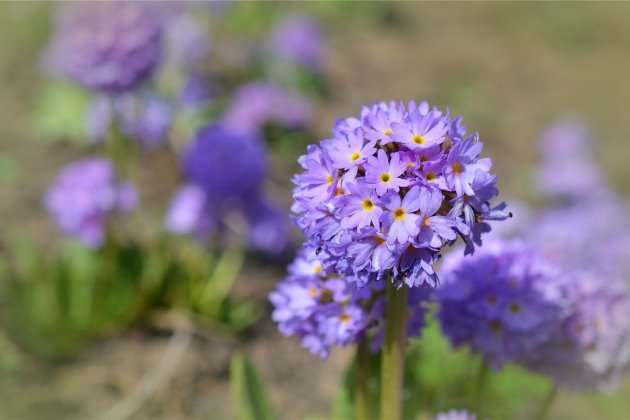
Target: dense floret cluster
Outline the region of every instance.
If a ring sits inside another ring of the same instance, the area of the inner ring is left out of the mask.
[[[341,277],[333,271],[334,259],[327,254],[306,246],[300,252],[296,259],[289,267],[289,276],[277,286],[275,291],[269,295],[274,308],[272,319],[279,324],[280,331],[287,336],[294,335],[300,338],[302,346],[323,358],[327,357],[332,346],[342,346],[363,341],[366,334],[372,335],[371,346],[375,350],[381,347],[383,333],[384,315],[387,305],[384,291],[386,282],[375,282],[361,288]],[[408,298],[409,315],[407,323],[407,336],[419,336],[424,325],[424,316],[427,310],[424,304],[430,297],[431,289],[427,287],[418,287],[410,290]]]
[[[295,184],[293,210],[297,215],[297,223],[313,247],[322,249],[336,259],[335,271],[355,280],[359,286],[391,272],[399,285],[418,286],[426,283],[436,286],[437,278],[433,266],[443,248],[454,243],[459,235],[465,240],[467,253],[473,252],[474,244],[480,244],[482,233],[490,230],[487,221],[506,219],[504,202],[493,207],[489,201],[498,194],[497,179],[491,172],[492,160],[480,156],[483,145],[476,134],[467,135],[461,117],[451,118],[450,113],[431,107],[425,102],[418,104],[412,101],[406,108],[402,103],[379,103],[363,108],[359,117],[339,120],[336,124],[331,138],[308,148],[308,153],[299,160],[304,171],[293,179]]]
[[[621,375],[630,369],[630,295],[622,283],[600,278],[600,274],[584,270],[573,270],[564,274],[569,276],[571,309],[560,327],[554,335],[527,358],[526,365],[531,369],[549,375],[558,383],[574,389],[597,388],[601,390],[611,390],[615,388]]]
[[[563,200],[578,200],[592,197],[607,189],[601,169],[593,160],[590,145],[591,136],[588,127],[577,118],[566,118],[555,123],[546,129],[542,134],[539,141],[539,145],[541,160],[538,172],[538,184],[542,192],[551,198]]]
[[[523,362],[540,344],[552,339],[569,308],[569,302],[566,285],[559,276],[560,272],[522,243],[517,241],[508,242],[496,239],[486,241],[483,248],[472,257],[465,257],[455,251],[445,258],[441,272],[443,282],[437,292],[440,309],[438,315],[444,332],[455,346],[467,345],[482,354],[489,365],[494,368],[500,368],[505,362]]]
[[[106,141],[111,132],[112,127],[116,126],[123,134],[136,141],[144,149],[156,149],[167,141],[172,127],[174,116],[174,108],[169,102],[155,95],[149,94],[145,95],[120,95],[114,98],[102,95],[95,98],[90,105],[87,121],[87,132],[93,142]]]
[[[118,181],[113,164],[109,160],[102,158],[93,158],[72,163],[64,167],[54,183],[48,191],[45,197],[45,204],[47,209],[55,218],[60,229],[65,232],[75,237],[90,247],[98,247],[102,245],[106,237],[107,220],[116,212],[130,212],[136,207],[137,199],[136,189],[131,183]]]
[[[48,60],[52,66],[85,87],[109,94],[118,94],[134,88],[143,82],[155,70],[161,59],[163,47],[163,16],[158,7],[146,2],[87,2],[80,4],[67,4],[62,7],[56,22],[55,34],[48,51]]]
[[[315,71],[321,70],[325,52],[325,46],[324,35],[322,29],[317,22],[310,18],[305,16],[294,15],[284,19],[277,26],[271,36],[270,41],[273,53],[280,58],[297,63],[306,68]]]
[[[221,234],[230,220],[237,224],[244,218],[248,228],[251,245],[266,251],[279,252],[285,248],[287,240],[287,232],[285,221],[279,209],[263,197],[263,183],[267,170],[267,164],[264,147],[261,139],[255,134],[238,133],[220,125],[212,125],[199,131],[191,146],[184,155],[182,164],[187,182],[176,194],[167,217],[166,225],[171,232],[179,234],[193,234],[201,238],[205,238],[212,234]]]
[[[310,104],[306,98],[295,92],[288,91],[272,83],[266,82],[250,82],[239,87],[235,93],[231,104],[226,111],[222,119],[224,125],[229,126],[232,130],[247,132],[260,132],[266,124],[276,124],[283,127],[290,128],[302,127],[309,121],[311,114]]]

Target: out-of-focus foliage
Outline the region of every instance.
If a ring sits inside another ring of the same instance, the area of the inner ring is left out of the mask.
[[[61,139],[65,141],[79,145],[87,143],[87,135],[85,117],[89,103],[89,96],[84,90],[70,83],[57,81],[46,83],[39,94],[39,100],[33,118],[33,131],[37,139],[50,142]]]
[[[241,420],[273,420],[275,417],[268,400],[264,386],[248,356],[244,353],[239,352],[233,356],[231,364],[230,376],[234,405],[237,409],[238,418]]]
[[[10,255],[4,254],[0,257],[3,269],[2,297],[2,327],[16,344],[28,353],[47,359],[64,358],[75,355],[92,338],[107,335],[129,327],[139,320],[145,320],[157,308],[178,308],[182,311],[197,314],[203,322],[216,324],[229,331],[239,331],[250,325],[259,314],[250,304],[234,302],[229,297],[233,282],[240,268],[243,256],[239,249],[227,249],[215,259],[207,258],[203,247],[188,243],[166,242],[147,247],[134,243],[114,243],[110,239],[101,250],[94,251],[75,243],[66,244],[60,253],[43,254],[31,245],[25,242],[14,245]]]

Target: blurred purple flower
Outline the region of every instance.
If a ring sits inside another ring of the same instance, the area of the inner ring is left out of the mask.
[[[154,71],[160,62],[162,54],[162,35],[163,17],[157,7],[150,3],[140,2],[85,2],[61,4],[55,24],[54,36],[46,53],[45,60],[53,69],[66,75],[85,87],[109,94],[118,94],[129,91],[144,82]]]
[[[559,271],[522,243],[517,241],[506,242],[498,239],[488,240],[473,256],[464,256],[455,250],[444,259],[440,274],[442,281],[437,294],[440,309],[438,315],[444,332],[454,346],[468,345],[474,350],[480,352],[491,367],[500,368],[505,362],[521,362],[541,344],[551,339],[563,321],[569,304],[566,285],[559,276]]]
[[[174,116],[174,109],[167,101],[154,95],[125,94],[113,98],[101,95],[95,97],[90,106],[87,119],[87,131],[90,138],[95,142],[105,141],[113,124],[118,124],[118,128],[126,135],[137,141],[141,147],[149,150],[157,148],[166,142],[171,129]]]
[[[207,213],[206,195],[203,189],[193,184],[188,184],[179,188],[171,202],[169,210],[167,214],[166,223],[167,230],[175,234],[194,234],[202,237],[213,231],[213,222]]]
[[[249,242],[252,247],[268,253],[278,255],[285,251],[288,245],[289,228],[288,219],[283,211],[275,205],[267,202],[261,197],[256,197],[246,202],[244,207],[245,215],[249,225]]]
[[[569,285],[571,309],[560,329],[545,344],[529,354],[526,364],[529,369],[549,375],[560,384],[578,390],[595,388],[602,391],[611,391],[615,389],[621,376],[630,371],[630,295],[627,287],[620,282],[605,278],[598,272],[583,270],[568,270],[564,272]]]
[[[213,125],[199,131],[193,143],[183,156],[183,166],[188,184],[181,188],[174,197],[166,219],[166,229],[175,234],[192,234],[204,240],[211,234],[219,234],[226,229],[226,220],[235,215],[246,224],[250,246],[272,254],[279,254],[287,247],[288,227],[282,212],[273,204],[264,199],[262,192],[267,166],[262,140],[256,135],[232,132],[229,128],[219,125]]]
[[[208,81],[203,78],[193,74],[189,76],[180,94],[179,100],[181,104],[185,105],[194,106],[202,104],[212,98],[212,91],[211,86]]]
[[[212,125],[200,130],[197,134],[191,146],[185,153],[183,159],[183,166],[185,174],[189,181],[195,183],[206,191],[210,201],[217,204],[230,197],[241,197],[246,198],[256,196],[267,173],[267,164],[263,140],[256,134],[250,133],[246,134],[234,131],[229,126],[221,125]]]
[[[324,34],[318,23],[309,17],[296,15],[287,17],[278,23],[271,36],[270,42],[273,52],[283,58],[297,63],[312,71],[320,71],[322,67],[326,48],[325,43]]]
[[[163,144],[167,141],[170,131],[174,115],[173,107],[166,101],[154,95],[144,95],[142,96],[134,95],[125,96],[115,100],[116,110],[123,132],[127,135],[135,139],[146,149],[155,149]]]
[[[169,62],[182,67],[187,70],[194,70],[201,64],[203,59],[208,55],[212,44],[212,40],[210,35],[197,21],[190,13],[183,10],[178,13],[172,13],[166,27],[166,39],[167,49],[166,58]]]
[[[476,420],[477,418],[475,414],[470,413],[465,410],[460,410],[452,409],[447,412],[439,413],[435,415],[434,420]]]
[[[92,158],[72,163],[64,167],[54,183],[48,191],[44,199],[47,210],[52,214],[61,230],[77,238],[87,246],[95,248],[101,246],[105,240],[108,218],[116,212],[130,212],[137,206],[137,195],[135,187],[131,183],[118,181],[113,164],[105,158]]]
[[[538,184],[544,193],[551,197],[574,199],[587,199],[599,196],[599,194],[607,190],[602,172],[594,160],[590,148],[591,134],[588,129],[580,120],[568,118],[557,122],[545,130],[540,138],[540,145],[541,161],[537,178]]]
[[[310,104],[306,98],[296,93],[287,91],[276,85],[264,82],[251,82],[242,86],[235,92],[233,101],[222,118],[223,124],[234,130],[251,133],[260,131],[265,124],[272,123],[278,124],[287,128],[297,128],[307,124],[311,116]]]

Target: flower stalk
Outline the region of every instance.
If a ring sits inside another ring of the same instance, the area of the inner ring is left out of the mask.
[[[542,404],[537,418],[541,420],[546,420],[549,416],[550,411],[554,401],[558,393],[558,386],[555,384],[553,384],[551,389],[547,394]]]
[[[407,300],[408,290],[406,286],[397,289],[393,282],[388,281],[387,290],[387,303],[385,337],[382,351],[380,419],[398,420],[402,418],[403,382],[406,337],[407,315]]]
[[[356,363],[356,374],[355,397],[356,416],[357,420],[367,420],[371,419],[369,388],[370,368],[370,358],[368,344],[365,340],[357,344]]]

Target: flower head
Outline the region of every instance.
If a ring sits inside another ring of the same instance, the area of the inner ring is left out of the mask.
[[[100,158],[93,158],[72,163],[64,167],[54,183],[49,189],[45,197],[45,204],[48,211],[52,214],[61,230],[78,239],[89,247],[98,247],[102,245],[106,236],[106,227],[108,219],[116,213],[124,213],[132,211],[135,207],[137,202],[137,196],[135,188],[132,184],[118,180],[112,163],[106,159]]]
[[[324,34],[318,23],[307,17],[294,15],[283,19],[275,28],[271,36],[271,46],[276,55],[284,59],[295,62],[310,70],[319,71],[322,67],[325,50]]]
[[[289,276],[283,281],[279,283],[269,297],[274,309],[271,317],[278,325],[279,331],[288,336],[293,335],[300,338],[302,346],[323,358],[327,357],[332,347],[346,345],[363,341],[367,335],[372,337],[371,345],[374,350],[378,350],[382,343],[384,323],[384,316],[387,305],[384,292],[385,282],[372,282],[369,286],[358,288],[356,282],[348,282],[334,272],[335,259],[328,253],[306,246],[300,252],[295,260],[289,267]],[[407,336],[419,336],[424,325],[424,316],[427,310],[424,303],[430,298],[430,288],[416,288],[410,290],[408,301],[409,315],[407,326]]]
[[[251,247],[270,253],[280,253],[286,248],[288,235],[287,222],[276,205],[268,201],[263,195],[263,185],[267,164],[261,139],[257,135],[234,132],[222,125],[213,125],[200,130],[191,146],[184,154],[183,165],[187,183],[177,191],[166,218],[165,225],[170,232],[176,234],[191,234],[202,240],[213,234],[221,234],[227,227],[226,222],[230,220],[244,224]]]
[[[549,375],[559,384],[575,389],[597,389],[607,391],[613,390],[622,375],[630,370],[630,322],[627,317],[630,312],[630,293],[622,282],[608,280],[602,281],[600,273],[584,270],[566,270],[564,275],[569,286],[570,310],[557,332],[546,342],[528,355],[525,365],[532,370]]]
[[[56,21],[54,37],[48,51],[48,59],[52,66],[85,87],[109,94],[119,94],[131,90],[146,80],[154,71],[161,59],[163,47],[163,17],[157,7],[151,4],[142,2],[87,2],[62,5]]]
[[[391,273],[399,284],[405,283],[410,286],[438,282],[433,266],[443,248],[454,243],[459,235],[468,243],[467,253],[480,243],[481,233],[490,230],[487,221],[505,219],[504,204],[493,206],[490,202],[498,193],[495,176],[491,174],[491,160],[480,156],[482,144],[476,135],[466,137],[460,118],[451,119],[450,114],[431,107],[425,102],[418,104],[412,101],[407,107],[401,103],[379,103],[363,107],[359,116],[338,120],[333,130],[332,137],[308,148],[308,153],[299,159],[303,172],[294,178],[295,187],[293,211],[297,214],[296,221],[312,246],[324,249],[337,259],[337,266],[350,281],[359,280],[361,285],[371,278],[378,278]]]
[[[460,410],[452,409],[447,412],[439,413],[434,417],[434,420],[476,420],[477,416],[465,410]]]
[[[551,338],[563,320],[569,304],[566,284],[558,277],[559,271],[522,243],[516,241],[508,242],[496,239],[487,243],[475,255],[464,257],[457,253],[452,254],[445,258],[441,271],[442,283],[437,293],[440,309],[438,315],[444,332],[455,346],[467,345],[481,353],[492,368],[499,368],[506,362],[522,362],[540,345]]]
[[[265,82],[250,82],[238,88],[234,95],[234,99],[223,117],[223,124],[235,131],[252,132],[256,133],[263,129],[266,124],[273,123],[290,129],[303,126],[307,124],[311,116],[310,104],[306,98],[296,93],[288,91],[274,84]]]
[[[583,122],[574,118],[566,118],[556,122],[545,130],[540,136],[539,145],[541,160],[537,173],[537,179],[540,189],[547,195],[554,198],[578,200],[587,199],[607,190],[602,172],[594,160],[590,149],[591,133]]]

